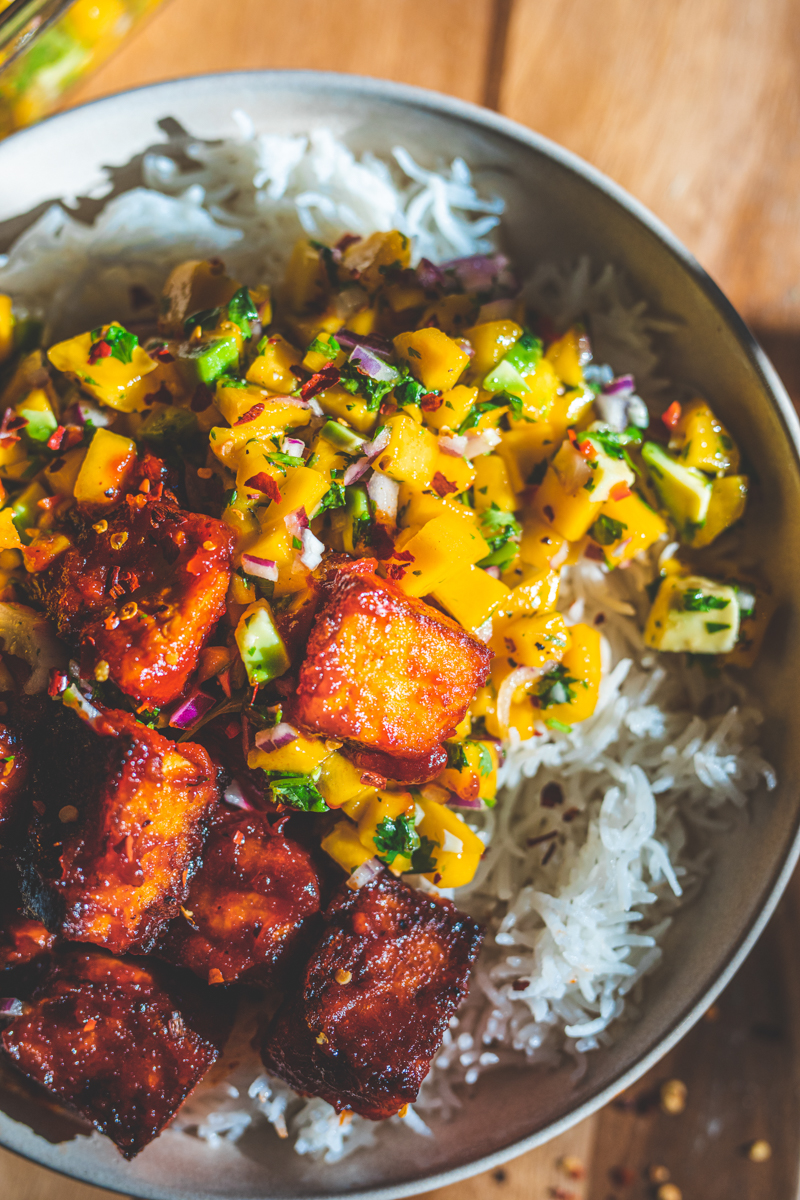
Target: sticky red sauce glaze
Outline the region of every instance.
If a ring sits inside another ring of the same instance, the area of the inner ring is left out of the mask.
[[[442,747],[437,745],[430,753],[414,758],[395,757],[376,751],[366,751],[351,747],[345,749],[343,754],[364,771],[406,785],[422,784],[436,779],[447,766],[447,751]]]
[[[310,919],[320,909],[320,880],[308,850],[282,833],[285,819],[271,822],[259,813],[225,813],[214,823],[204,849],[202,865],[191,881],[183,912],[167,927],[154,951],[159,956],[191,970],[206,981],[231,982],[237,979],[278,983],[289,966],[307,946],[313,931]]]
[[[5,843],[15,834],[24,818],[25,805],[24,790],[28,774],[28,757],[20,736],[12,727],[0,723],[0,843]]]
[[[46,956],[54,944],[56,939],[40,921],[27,915],[23,909],[22,900],[16,885],[16,872],[13,862],[0,858],[0,971],[26,966]]]
[[[95,952],[76,950],[55,958],[52,973],[34,994],[24,1015],[14,1018],[2,1035],[3,1046],[14,1064],[28,1078],[46,1087],[57,1099],[75,1109],[115,1142],[126,1158],[132,1158],[154,1138],[173,1117],[185,1098],[218,1056],[231,1027],[230,1001],[224,994],[186,984],[163,968],[131,960],[123,961]]]
[[[95,731],[69,710],[53,705],[51,714],[32,734],[32,812],[25,878],[28,898],[48,926],[70,941],[92,942],[119,953],[134,947],[147,950],[163,925],[177,915],[187,893],[189,877],[198,864],[209,821],[219,802],[215,768],[204,748],[188,743],[176,745],[123,712],[105,709]]]
[[[106,517],[107,529],[99,532],[90,524],[83,525],[73,545],[47,571],[31,576],[33,586],[65,641],[80,645],[82,675],[92,679],[98,662],[108,663],[109,678],[137,703],[159,708],[181,695],[198,655],[224,611],[231,572],[233,534],[221,521],[180,509],[171,499],[137,492],[124,497],[122,504]]]
[[[375,1121],[388,1117],[415,1099],[450,1019],[466,994],[469,972],[480,946],[481,932],[477,924],[446,901],[437,902],[385,873],[355,893],[343,884],[326,913],[325,930],[295,991],[289,993],[267,1032],[261,1049],[265,1066],[302,1094],[321,1096],[338,1110],[348,1108]]]
[[[433,752],[461,721],[478,687],[485,684],[492,656],[488,648],[447,616],[373,575],[339,573],[309,637],[307,653],[299,672],[297,692],[290,717],[307,732],[354,741],[360,748],[408,759],[419,759]]]

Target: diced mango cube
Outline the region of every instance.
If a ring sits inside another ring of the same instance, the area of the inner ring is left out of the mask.
[[[108,337],[115,329],[127,333],[115,321],[111,325],[103,326],[98,337],[94,338],[92,332],[82,334],[52,346],[48,352],[48,358],[54,367],[74,380],[86,391],[100,402],[124,412],[133,411],[141,402],[129,399],[128,391],[144,377],[156,369],[157,363],[138,345],[138,341],[130,342],[131,334],[124,340],[116,340],[109,353],[101,354],[91,349],[99,344],[109,347]]]
[[[420,597],[435,591],[457,567],[473,564],[489,554],[490,549],[478,531],[456,516],[444,515],[430,520],[404,544],[400,555],[395,554],[397,561],[390,564],[388,574],[407,595]]]
[[[729,475],[712,480],[711,485],[711,494],[704,524],[688,533],[686,539],[694,548],[701,548],[709,545],[723,532],[743,516],[747,500],[749,483],[748,477],[740,475]]]
[[[545,357],[549,360],[559,379],[569,387],[578,388],[584,384],[583,365],[589,356],[582,348],[580,344],[581,338],[578,330],[574,327],[548,347]]]
[[[0,363],[4,362],[11,356],[14,346],[14,320],[12,310],[12,301],[10,296],[0,293]]]
[[[390,441],[375,463],[377,469],[398,482],[412,484],[420,490],[429,486],[439,464],[440,454],[437,438],[431,431],[419,425],[402,412],[388,418],[384,426],[390,430]]]
[[[303,354],[279,334],[274,334],[262,340],[259,346],[259,354],[253,361],[246,374],[247,380],[271,391],[290,395],[298,385],[298,376],[293,373],[292,368],[302,362]]]
[[[602,546],[607,564],[612,567],[631,560],[638,554],[647,549],[667,533],[666,523],[637,493],[632,493],[620,500],[609,499],[602,507],[600,515],[590,529],[589,534],[596,543]]]
[[[394,339],[394,345],[398,356],[406,361],[412,373],[430,391],[448,391],[454,388],[469,362],[469,355],[454,341],[438,328],[431,327],[399,334]]]
[[[94,434],[75,480],[74,495],[78,503],[99,508],[116,505],[137,458],[136,447],[132,440],[101,427]]]
[[[470,363],[470,375],[482,379],[487,373],[506,353],[517,340],[522,336],[523,328],[512,320],[497,320],[481,323],[473,326],[464,333],[472,346],[474,355]]]
[[[442,395],[440,407],[424,410],[423,417],[424,423],[438,434],[445,427],[454,432],[465,419],[478,397],[478,388],[459,385]]]
[[[463,626],[475,635],[481,630],[497,608],[506,601],[511,592],[504,583],[488,575],[486,571],[473,565],[459,567],[433,590],[433,598]]]
[[[321,842],[321,848],[341,867],[350,875],[360,866],[374,856],[372,852],[364,846],[360,839],[356,825],[346,818],[340,818],[329,832],[323,838]]]
[[[739,451],[730,435],[704,400],[698,398],[682,406],[680,418],[674,429],[669,445],[669,450],[677,455],[683,465],[719,475],[736,472],[739,465]]]
[[[452,810],[434,801],[422,799],[418,802],[423,811],[423,818],[417,828],[419,835],[435,843],[432,853],[436,868],[424,876],[439,887],[447,888],[464,886],[473,879],[484,851],[484,844]]]
[[[558,699],[560,687],[568,697],[565,701],[545,704],[540,711],[546,722],[556,721],[569,726],[593,715],[598,700],[601,675],[601,634],[594,627],[582,623],[570,626],[571,644],[561,660],[561,671],[555,687],[549,684],[547,675],[540,683],[537,691],[550,701]]]

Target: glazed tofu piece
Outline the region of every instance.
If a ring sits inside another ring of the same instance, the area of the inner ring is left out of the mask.
[[[215,822],[204,849],[202,865],[192,879],[182,913],[166,929],[154,950],[157,955],[190,970],[211,984],[238,980],[277,983],[308,942],[313,932],[313,917],[320,909],[320,880],[308,850],[282,833],[286,818],[271,822],[265,816],[252,812],[226,812]]]
[[[15,1017],[3,1033],[3,1047],[13,1063],[29,1079],[47,1088],[59,1101],[77,1111],[115,1142],[125,1157],[131,1159],[159,1134],[218,1056],[231,1028],[230,999],[219,989],[216,993],[159,965],[141,961],[123,961],[98,952],[75,949],[55,959],[52,973],[34,993],[23,1015]]]
[[[0,863],[0,973],[27,966],[47,956],[55,943],[55,936],[38,920],[25,913],[17,884],[17,875],[14,863],[4,858]]]
[[[24,818],[25,804],[25,786],[28,774],[28,757],[18,731],[10,725],[0,723],[0,844],[6,844],[17,833]]]
[[[421,758],[431,753],[460,723],[478,687],[486,682],[492,655],[488,648],[447,616],[373,575],[344,573],[339,574],[309,636],[306,656],[300,668],[293,718],[308,732],[353,741],[361,748],[407,759]]]
[[[103,709],[91,724],[63,705],[53,703],[48,717],[33,730],[31,745],[31,820],[29,846],[21,852],[25,898],[49,928],[71,941],[91,942],[119,953],[134,947],[147,950],[163,925],[176,915],[187,894],[189,876],[198,864],[207,826],[218,804],[216,771],[206,751],[198,745],[171,742],[124,712]]]
[[[82,677],[111,680],[138,704],[154,708],[168,704],[181,694],[203,647],[224,611],[231,572],[233,533],[219,520],[181,510],[175,503],[152,492],[130,495],[107,517],[79,527],[72,544],[48,569],[31,574],[32,587],[57,625],[59,636],[80,649]]]
[[[416,1097],[451,1018],[466,994],[469,972],[480,946],[481,932],[474,920],[458,912],[448,901],[436,901],[386,873],[354,892],[343,884],[326,912],[324,930],[297,988],[288,995],[267,1031],[261,1050],[265,1067],[302,1094],[322,1097],[339,1111],[346,1108],[376,1121],[391,1116]]]

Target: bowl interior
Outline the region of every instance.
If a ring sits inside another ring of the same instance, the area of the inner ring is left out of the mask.
[[[426,166],[461,155],[506,198],[505,244],[523,270],[542,260],[574,259],[587,253],[596,264],[614,263],[653,309],[675,318],[675,330],[662,344],[664,373],[698,387],[747,452],[761,484],[749,517],[747,556],[766,571],[779,600],[780,610],[752,683],[764,715],[763,750],[779,771],[780,786],[769,798],[759,797],[717,846],[713,871],[701,896],[676,921],[662,966],[649,987],[640,1021],[627,1027],[611,1049],[589,1057],[587,1071],[576,1081],[572,1067],[554,1071],[517,1069],[484,1075],[456,1115],[429,1140],[404,1132],[333,1166],[299,1157],[264,1126],[249,1131],[237,1146],[215,1147],[167,1132],[131,1164],[125,1164],[109,1142],[24,1106],[14,1091],[0,1092],[0,1141],[51,1167],[130,1195],[160,1197],[318,1197],[342,1194],[403,1195],[489,1165],[491,1160],[545,1140],[604,1100],[647,1068],[686,1029],[728,977],[762,926],[795,859],[800,769],[800,711],[790,700],[800,652],[798,619],[790,598],[800,593],[800,558],[790,533],[792,512],[800,511],[797,422],[778,381],[725,300],[684,251],[629,199],[576,160],[516,126],[454,100],[375,81],[307,73],[268,72],[200,78],[148,88],[65,114],[0,145],[0,223],[58,196],[84,194],[102,178],[102,165],[120,165],[160,138],[155,122],[172,115],[194,133],[209,138],[235,134],[232,110],[245,109],[259,130],[297,133],[325,125],[358,149],[387,152],[400,143]]]

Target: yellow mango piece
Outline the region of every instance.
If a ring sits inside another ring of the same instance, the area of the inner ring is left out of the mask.
[[[236,425],[240,418],[250,411],[258,404],[270,402],[270,395],[266,390],[257,385],[250,385],[243,387],[233,387],[226,385],[223,378],[217,381],[215,389],[214,403],[218,411],[231,426]]]
[[[543,357],[539,360],[534,370],[523,377],[530,390],[522,397],[524,417],[512,423],[512,428],[520,428],[525,417],[537,420],[549,418],[561,387],[561,382],[549,359]]]
[[[361,842],[372,854],[384,858],[385,852],[374,842],[380,826],[386,820],[394,821],[401,816],[408,817],[413,824],[416,814],[416,804],[410,792],[389,792],[379,791],[376,796],[367,803],[358,821],[358,831]],[[411,869],[411,857],[397,854],[390,863],[385,857],[386,864],[391,872],[398,875]]]
[[[12,355],[14,343],[14,322],[11,297],[0,293],[0,363],[6,361]]]
[[[300,239],[295,244],[288,264],[281,290],[282,298],[290,310],[295,313],[302,313],[323,303],[329,291],[329,284],[323,260],[319,251],[306,239]],[[299,356],[295,361],[300,361]]]
[[[393,340],[395,349],[399,357],[406,361],[412,373],[429,391],[448,391],[454,388],[469,362],[468,354],[442,331],[433,327],[398,334]]]
[[[352,315],[346,322],[346,328],[352,332],[362,336],[367,336],[375,330],[378,315],[376,309],[372,307],[367,307]]]
[[[69,549],[72,543],[69,538],[62,534],[47,530],[38,532],[29,546],[23,547],[23,556],[25,567],[28,573],[34,574],[48,569],[59,556]]]
[[[329,441],[318,434],[311,445],[312,452],[307,462],[307,466],[323,476],[329,486],[333,479],[332,471],[344,471],[349,460],[343,455],[339,453]]]
[[[407,595],[419,597],[430,593],[440,586],[457,567],[473,564],[489,554],[489,547],[479,533],[459,518],[448,514],[430,520],[401,547],[405,557],[395,565],[391,577]]]
[[[115,505],[137,458],[135,443],[130,439],[101,427],[95,432],[79,470],[74,485],[75,500],[80,504],[102,507]]]
[[[269,461],[268,455],[272,448],[269,444],[265,445],[256,439],[252,439],[244,444],[240,453],[237,466],[236,483],[237,497],[249,503],[264,502],[269,479],[273,480],[278,488],[284,473],[280,467]],[[258,478],[263,475],[267,480]]]
[[[711,493],[705,521],[703,525],[693,530],[688,540],[692,547],[701,548],[709,545],[726,529],[740,519],[744,514],[748,493],[749,477],[738,475],[729,475],[712,480]]]
[[[561,614],[557,612],[532,614],[524,613],[503,624],[493,635],[490,645],[496,656],[492,664],[492,681],[497,689],[515,667],[524,666],[540,669],[551,661],[560,662],[571,643],[571,632],[567,627]]]
[[[546,352],[545,356],[552,366],[559,379],[569,387],[578,388],[584,384],[583,366],[590,356],[580,345],[581,335],[578,329],[573,327],[559,339],[551,344]]]
[[[388,418],[384,426],[390,430],[390,441],[374,464],[382,473],[399,482],[412,484],[421,489],[428,487],[439,464],[440,454],[437,438],[427,429],[417,424],[405,413],[397,413]]]
[[[304,508],[307,516],[311,518],[329,489],[329,485],[325,477],[317,471],[306,466],[288,469],[285,479],[279,483],[282,497],[280,508],[281,518],[300,508]]]
[[[608,500],[603,504],[599,518],[592,526],[589,532],[594,541],[603,547],[606,563],[611,567],[630,561],[638,554],[647,549],[667,533],[667,526],[663,519],[634,492],[620,501]],[[622,526],[620,535],[615,537],[616,525]]]
[[[374,856],[361,842],[356,825],[346,818],[341,817],[321,841],[321,848],[343,869],[350,875],[360,866]]]
[[[496,609],[507,601],[510,591],[502,582],[488,575],[486,571],[473,565],[459,567],[432,591],[433,598],[460,624],[474,634],[481,630]]]
[[[501,629],[505,621],[521,614],[530,614],[554,611],[557,602],[560,582],[560,572],[548,569],[529,568],[521,570],[521,578],[508,592],[496,613],[495,630]],[[508,573],[506,578],[511,578],[513,573]]]
[[[495,453],[505,464],[510,484],[516,493],[523,491],[530,483],[537,466],[549,457],[557,443],[550,423],[543,419],[530,423],[519,423],[517,427],[503,434],[502,441],[496,448]]]
[[[472,804],[478,799],[491,808],[496,801],[498,753],[495,743],[487,741],[468,740],[461,743],[459,747],[465,761],[459,768],[448,766],[436,780],[436,784],[447,789],[466,805]]]
[[[468,505],[455,501],[450,496],[440,497],[432,491],[421,491],[408,484],[401,484],[398,500],[398,523],[404,528],[420,527],[437,516],[452,515],[468,523],[471,530],[478,532],[478,526],[475,513]]]
[[[335,419],[343,419],[357,432],[368,435],[372,433],[378,421],[379,413],[369,409],[366,401],[342,388],[335,387],[316,394],[316,399],[325,414]]]
[[[18,549],[22,549],[22,543],[18,532],[13,520],[13,512],[10,506],[0,510],[0,550]]]
[[[735,442],[705,401],[698,398],[682,406],[680,418],[672,434],[668,449],[675,454],[683,465],[719,475],[734,473],[738,470],[740,456]]]
[[[593,416],[594,392],[585,385],[556,396],[553,402],[548,418],[551,428],[552,445],[557,445],[564,439],[568,427],[581,428],[583,424]]]
[[[326,802],[330,808],[340,808],[346,805],[350,806],[361,798],[370,798],[374,793],[374,789],[361,782],[362,771],[341,754],[334,751],[321,765],[316,785]]]
[[[388,232],[377,232],[348,246],[343,255],[343,264],[348,271],[357,273],[359,284],[371,292],[385,284],[387,270],[403,270],[409,265],[411,248],[409,239],[399,231],[393,230]]]
[[[475,476],[473,487],[475,508],[478,513],[491,509],[493,504],[504,511],[514,511],[517,505],[515,492],[510,483],[508,471],[505,461],[498,454],[480,455],[474,460]]]
[[[389,305],[393,312],[404,312],[412,308],[422,307],[427,301],[425,290],[417,286],[410,286],[401,283],[388,285],[384,293]]]
[[[316,373],[331,364],[338,367],[342,365],[346,358],[346,354],[335,340],[333,333],[322,331],[311,343],[302,361],[302,365],[312,373]],[[315,343],[319,343],[319,347],[315,349]]]
[[[87,454],[86,448],[80,448],[76,447],[55,459],[45,468],[44,477],[53,494],[67,496],[72,495],[78,475]]]
[[[164,362],[156,360],[155,369],[130,386],[126,392],[125,412],[143,412],[149,409],[157,395],[160,400],[163,396],[162,389],[169,393],[173,402],[178,404],[191,401],[191,396],[176,362]]]
[[[333,754],[333,750],[328,748],[324,740],[317,738],[308,738],[301,734],[295,740],[276,750],[266,751],[255,748],[248,753],[248,766],[252,769],[262,769],[268,772],[284,772],[308,775],[312,773],[328,758]]]
[[[128,398],[128,391],[156,368],[157,364],[138,344],[131,349],[131,362],[123,362],[111,354],[106,357],[98,357],[95,362],[90,362],[90,351],[95,342],[90,331],[52,346],[48,352],[48,358],[54,367],[75,381],[89,394],[102,403],[122,411],[133,411],[139,400]],[[102,327],[101,341],[112,327],[122,328],[115,322]]]
[[[418,323],[420,327],[427,327],[432,321],[449,336],[461,336],[474,320],[479,307],[473,296],[466,294],[453,294],[442,297],[428,306],[421,316]]]
[[[475,467],[474,462],[463,457],[458,457],[438,451],[432,482],[438,490],[454,496],[462,493],[472,486],[475,476]]]
[[[465,335],[473,347],[474,355],[470,363],[470,375],[481,380],[523,334],[523,328],[512,320],[497,320],[477,324],[466,330]]]
[[[218,459],[231,470],[236,470],[242,449],[247,442],[254,439],[268,446],[272,437],[277,436],[289,429],[296,429],[308,424],[312,414],[310,409],[303,408],[289,401],[277,400],[265,396],[243,415],[233,427],[214,426],[209,432],[210,448]]]
[[[484,844],[451,809],[434,801],[420,799],[419,804],[423,811],[423,818],[417,828],[420,836],[437,843],[432,853],[436,869],[424,876],[438,887],[447,888],[464,886],[473,879],[484,851]]]
[[[551,463],[533,501],[533,513],[539,520],[569,541],[576,541],[583,537],[599,515],[602,505],[593,499],[593,494],[582,485],[570,490],[564,485],[555,464]]]
[[[595,627],[580,623],[570,627],[571,645],[564,655],[561,664],[566,676],[578,681],[567,685],[574,697],[567,702],[554,704],[540,709],[540,714],[546,722],[554,720],[569,726],[584,720],[593,714],[597,703],[601,678],[601,635]]]
[[[322,312],[312,312],[309,316],[288,315],[286,322],[287,328],[295,342],[300,345],[307,345],[317,337],[326,334],[336,334],[343,325],[343,321],[334,307],[329,307]]]
[[[259,344],[259,354],[252,362],[246,374],[246,380],[271,391],[290,395],[298,386],[299,376],[294,374],[292,368],[302,362],[302,352],[298,350],[279,334],[273,334]]]
[[[566,562],[569,551],[569,542],[552,528],[551,524],[532,513],[526,516],[520,541],[520,555],[524,563],[539,568],[557,570]]]
[[[440,406],[434,410],[429,410],[422,413],[422,419],[427,427],[438,433],[444,428],[448,428],[452,431],[456,430],[464,420],[477,399],[479,388],[459,385],[449,391],[445,392],[441,398],[442,402]]]
[[[685,575],[674,573],[663,578],[647,619],[643,635],[645,643],[655,649],[666,652],[705,654],[727,654],[735,649],[739,637],[740,611],[735,587],[698,575]]]

